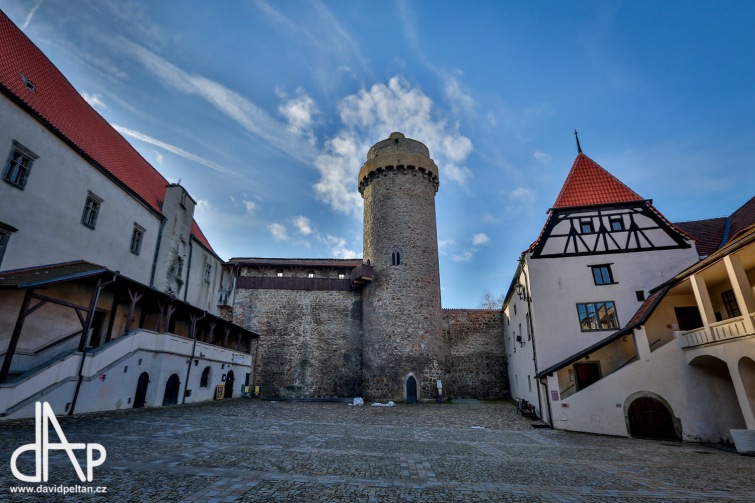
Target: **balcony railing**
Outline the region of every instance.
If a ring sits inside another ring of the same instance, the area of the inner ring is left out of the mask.
[[[749,335],[746,329],[745,320],[744,316],[739,316],[711,324],[707,327],[702,327],[692,330],[684,332],[680,332],[679,335],[683,340],[682,347],[685,348],[723,341]],[[748,315],[751,319],[755,319],[755,312]]]

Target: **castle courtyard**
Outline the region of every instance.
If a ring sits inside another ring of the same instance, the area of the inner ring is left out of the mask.
[[[459,501],[582,502],[690,501],[755,501],[755,459],[700,444],[608,437],[537,428],[509,402],[462,401],[388,407],[357,407],[342,403],[271,401],[236,399],[220,402],[108,412],[58,418],[68,442],[99,443],[108,451],[106,461],[95,469],[92,483],[80,483],[65,451],[50,451],[48,486],[106,486],[108,494],[32,495],[10,494],[9,487],[38,486],[17,481],[8,468],[13,451],[36,440],[34,419],[5,422],[0,430],[2,501],[247,502],[252,501],[310,502]],[[34,453],[25,451],[16,463],[20,473],[34,474]],[[49,442],[58,441],[51,425]]]

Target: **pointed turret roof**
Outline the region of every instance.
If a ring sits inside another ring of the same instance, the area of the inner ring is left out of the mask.
[[[629,202],[644,201],[643,198],[582,152],[579,152],[552,209],[557,209]]]

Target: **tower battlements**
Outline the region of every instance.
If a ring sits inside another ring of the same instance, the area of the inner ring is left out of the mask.
[[[406,137],[401,132],[393,132],[388,139],[378,142],[368,151],[367,160],[360,170],[358,177],[359,183],[359,192],[363,195],[366,187],[378,177],[394,174],[401,174],[426,177],[432,184],[436,193],[439,186],[438,168],[434,161],[429,157],[429,150],[423,143]]]

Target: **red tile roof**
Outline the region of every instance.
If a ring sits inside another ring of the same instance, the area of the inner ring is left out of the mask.
[[[729,242],[735,238],[745,230],[755,224],[755,197],[753,197],[734,212],[730,217],[730,230],[729,235],[730,237]]]
[[[553,206],[554,209],[640,201],[645,200],[581,151],[577,156],[562,188]]]
[[[159,214],[168,181],[155,169],[101,116],[89,105],[67,79],[41,51],[4,13],[0,10],[0,87],[4,93],[40,120],[54,133],[58,135],[92,163],[121,182],[134,194]],[[210,246],[200,231],[195,237],[211,250]],[[28,86],[29,81],[33,87],[32,91]]]

